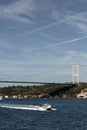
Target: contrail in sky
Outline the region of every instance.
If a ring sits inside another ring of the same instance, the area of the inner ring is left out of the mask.
[[[69,44],[73,42],[78,41],[84,39],[86,39],[87,38],[87,34],[86,36],[81,37],[70,40],[57,43],[50,45],[50,47],[52,47],[64,45]]]
[[[63,19],[59,21],[54,22],[43,26],[36,28],[26,32],[22,33],[11,38],[9,39],[16,39],[16,38],[21,36],[25,36],[29,34],[30,34],[43,30],[50,28],[57,24],[59,24],[63,22],[68,19],[69,19],[71,18],[66,18],[64,15],[64,19]]]
[[[64,19],[63,19],[59,21],[54,22],[50,24],[39,27],[34,29],[20,34],[11,38],[10,39],[10,40],[15,39],[18,37],[22,36],[26,36],[26,35],[30,34],[43,30],[53,27],[54,25],[59,24],[67,20],[72,18],[74,15],[73,16],[67,17],[64,16]],[[86,36],[76,38],[69,40],[57,43],[55,43],[51,45],[49,45],[49,47],[53,47],[58,46],[69,44],[74,42],[77,41],[84,39],[86,39],[87,37],[87,35],[84,35]],[[77,12],[77,14],[78,14],[78,13]]]
[[[16,38],[21,36],[25,36],[29,34],[30,34],[43,30],[47,29],[55,25],[64,21],[64,18],[63,20],[52,23],[44,26],[39,27],[35,29],[22,33],[11,38],[9,39],[16,39]]]

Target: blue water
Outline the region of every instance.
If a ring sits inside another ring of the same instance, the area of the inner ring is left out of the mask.
[[[5,99],[1,101],[0,102],[0,130],[87,130],[87,99]],[[37,108],[36,106],[39,106],[43,104],[44,103],[50,103],[54,109],[51,111],[43,111]],[[28,105],[30,106],[31,104],[34,108],[35,109],[26,110],[26,109]],[[11,108],[11,106],[16,106],[13,108]],[[5,107],[8,106],[8,108]]]

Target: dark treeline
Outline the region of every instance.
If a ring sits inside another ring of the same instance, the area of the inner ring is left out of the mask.
[[[4,96],[8,95],[6,96],[11,97],[14,95],[18,96],[19,94],[21,97],[25,97],[23,96],[27,95],[27,97],[63,97],[65,95],[68,97],[75,97],[77,93],[78,94],[82,90],[86,88],[87,88],[87,83],[80,83],[79,87],[78,85],[75,85],[67,83],[61,84],[53,83],[51,84],[47,84],[35,86],[36,85],[30,86],[11,86],[0,88],[0,95]]]

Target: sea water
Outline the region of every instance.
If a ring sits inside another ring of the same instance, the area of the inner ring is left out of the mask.
[[[54,99],[50,98],[52,99],[4,99],[1,101],[0,102],[0,130],[87,130],[87,99]],[[42,109],[41,105],[45,103],[50,103],[52,106],[52,110],[50,111],[46,111]]]

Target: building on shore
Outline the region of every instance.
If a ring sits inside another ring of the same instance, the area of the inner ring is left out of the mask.
[[[87,88],[86,88],[83,90],[78,94],[77,93],[77,98],[87,98]]]

